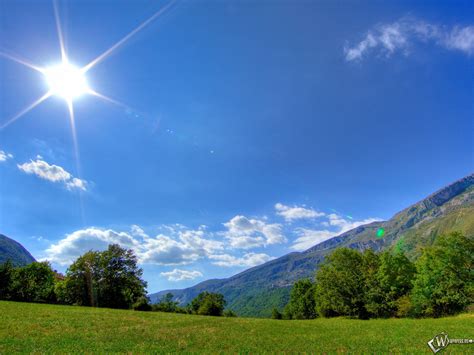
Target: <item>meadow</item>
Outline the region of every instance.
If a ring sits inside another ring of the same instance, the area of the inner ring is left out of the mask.
[[[473,338],[474,314],[465,314],[454,317],[434,319],[375,319],[367,321],[343,318],[287,321],[267,319],[210,317],[204,316],[67,306],[0,301],[0,354],[18,353],[123,352],[135,353],[152,352],[265,352],[386,353],[430,353],[426,342],[443,330],[453,338]],[[457,353],[472,351],[472,345],[450,345],[449,351]]]

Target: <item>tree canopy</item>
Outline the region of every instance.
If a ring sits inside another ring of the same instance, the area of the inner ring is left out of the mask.
[[[420,315],[437,317],[459,313],[474,302],[474,238],[465,236],[460,233],[453,233],[437,239],[433,246],[425,248],[421,256],[416,263],[417,271],[417,276],[414,283],[413,296],[413,303],[415,312]]]
[[[142,280],[142,270],[137,265],[137,259],[132,250],[124,249],[117,245],[112,244],[104,252],[91,251],[86,253],[77,259],[69,268],[66,273],[64,284],[57,287],[62,302],[88,306],[116,308],[130,308],[142,297],[146,296],[145,290],[146,286],[146,282]]]
[[[218,293],[213,293],[205,291],[201,293],[195,298],[190,302],[189,307],[191,313],[202,315],[222,316],[226,303],[223,295]]]

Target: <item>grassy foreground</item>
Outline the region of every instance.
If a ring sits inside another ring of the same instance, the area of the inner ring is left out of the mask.
[[[453,338],[473,338],[474,313],[449,318],[413,320],[405,319],[372,320],[366,321],[343,319],[319,319],[308,321],[280,321],[268,319],[222,318],[174,314],[66,306],[20,303],[0,301],[0,354],[22,352],[26,353],[105,352],[209,352],[319,352],[333,353],[342,352],[371,353],[412,353],[429,352],[426,342],[440,332],[445,331]],[[449,345],[448,352],[465,353],[474,351],[474,345]]]

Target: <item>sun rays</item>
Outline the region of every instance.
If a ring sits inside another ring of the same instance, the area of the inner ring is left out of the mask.
[[[30,104],[4,123],[0,123],[0,130],[4,129],[22,117],[49,98],[54,95],[59,96],[64,99],[67,105],[74,148],[77,170],[79,170],[79,148],[76,130],[76,124],[74,110],[74,100],[83,95],[90,95],[101,99],[105,101],[128,109],[128,106],[90,88],[85,75],[88,71],[108,57],[131,38],[174,6],[177,0],[172,0],[126,35],[109,48],[86,65],[82,67],[76,67],[72,65],[68,56],[63,34],[57,0],[53,0],[53,8],[61,56],[61,61],[57,64],[51,67],[42,67],[11,53],[0,51],[0,56],[13,61],[26,67],[35,70],[43,75],[49,86],[49,90],[32,103]]]
[[[155,20],[173,6],[176,2],[176,0],[173,0],[159,10],[149,18],[143,22],[137,27],[125,36],[104,52],[98,56],[88,64],[82,68],[84,73],[88,71],[93,67],[105,59],[128,40],[144,28],[149,24]]]

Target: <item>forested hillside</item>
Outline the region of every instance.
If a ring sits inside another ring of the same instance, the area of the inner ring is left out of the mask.
[[[294,282],[302,278],[313,278],[315,271],[328,253],[339,247],[347,247],[363,251],[368,248],[378,251],[390,248],[397,248],[402,250],[411,258],[418,256],[423,246],[432,244],[436,236],[452,231],[459,231],[468,236],[474,235],[474,173],[445,187],[398,213],[388,221],[376,222],[356,228],[319,244],[303,252],[294,252],[245,271],[226,279],[208,280],[183,290],[168,290],[150,295],[152,302],[158,301],[164,294],[171,292],[181,304],[185,304],[203,291],[218,292],[223,294],[228,302],[228,306],[242,316],[270,316],[274,307],[281,308],[287,303],[291,287]]]

